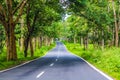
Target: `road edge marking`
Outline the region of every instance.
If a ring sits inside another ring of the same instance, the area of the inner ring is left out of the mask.
[[[46,54],[41,57],[39,57],[37,58],[26,62],[13,67],[3,70],[0,71],[0,73],[1,73],[14,69],[22,66],[32,62],[36,60],[40,59],[44,57],[51,51],[56,48],[56,46],[54,47],[48,51],[47,50]]]
[[[83,58],[79,56],[74,54],[68,50],[66,46],[63,44],[67,51],[71,54],[79,58],[80,59],[81,59],[86,62],[89,66],[99,73],[105,77],[110,80],[114,80],[114,79],[103,72],[90,63]]]
[[[3,70],[0,71],[0,73],[1,73],[14,69],[22,66],[29,63],[39,59],[40,58],[35,58],[37,59],[31,60],[26,62],[13,67]]]

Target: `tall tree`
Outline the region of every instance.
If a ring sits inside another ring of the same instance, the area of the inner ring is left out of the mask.
[[[19,19],[21,16],[23,12],[23,10],[25,6],[25,5],[27,2],[27,0],[23,0],[20,2],[18,2],[18,4],[15,9],[14,6],[16,5],[12,4],[15,2],[12,0],[5,0],[5,2],[6,6],[1,4],[0,2],[0,22],[4,27],[6,35],[6,39],[7,49],[7,60],[16,60],[17,59],[16,44],[15,40],[15,36],[14,32],[15,28],[16,25],[19,20]]]
[[[61,12],[62,6],[59,5],[59,1],[58,0],[54,0],[53,2],[53,0],[49,1],[37,0],[39,1],[30,0],[32,1],[28,3],[27,6],[26,14],[27,14],[26,18],[27,26],[26,38],[24,43],[25,47],[24,53],[25,55],[25,57],[27,57],[27,53],[28,47],[29,42],[32,42],[29,40],[33,40],[32,39],[35,35],[36,34],[38,29],[41,29],[39,30],[44,32],[39,32],[39,33],[43,34],[39,36],[43,36],[44,35],[46,39],[45,41],[47,41],[46,44],[47,44],[49,40],[48,41],[48,36],[51,32],[48,31],[50,25],[51,27],[51,24],[55,21],[59,21],[57,20],[61,19],[61,16],[58,12],[62,13]],[[44,26],[44,28],[42,27],[40,26]],[[32,51],[31,53],[34,54],[32,53],[33,51],[33,50],[30,51]]]
[[[28,31],[26,35],[26,37],[24,41],[24,45],[25,47],[24,52],[24,56],[27,57],[27,53],[29,42],[30,44],[31,56],[33,56],[34,52],[33,51],[32,38],[31,37],[33,33],[34,29],[37,19],[39,12],[38,8],[37,10],[35,10],[34,14],[30,13],[30,10],[32,13],[31,9],[32,10],[31,8],[33,8],[32,4],[29,4],[28,2],[27,7],[27,14],[26,12],[27,16],[26,20],[27,24],[27,31]],[[31,15],[34,15],[32,17],[32,21],[29,19],[31,19]]]
[[[115,46],[118,47],[119,37],[118,35],[119,31],[117,20],[117,18],[115,6],[115,1],[113,0],[112,1],[113,13],[114,17],[115,29]]]

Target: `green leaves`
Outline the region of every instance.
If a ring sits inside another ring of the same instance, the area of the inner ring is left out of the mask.
[[[72,11],[76,13],[77,13],[84,10],[86,7],[86,5],[87,1],[85,0],[69,0],[70,6],[69,7],[70,11]]]
[[[5,35],[4,30],[2,25],[0,25],[0,52],[1,54],[5,41],[4,43],[5,37]]]
[[[90,42],[95,42],[101,45],[102,41],[103,42],[106,44],[108,44],[112,39],[114,35],[113,31],[114,27],[114,17],[113,12],[112,3],[107,0],[78,0],[69,0],[68,7],[68,13],[71,13],[71,16],[67,21],[69,25],[67,26],[70,27],[69,31],[71,35],[67,35],[72,37],[76,36],[73,34],[77,34],[77,37],[84,37],[82,36],[86,37],[88,34],[88,36],[90,40]],[[115,7],[116,9],[116,13],[120,14],[119,13],[119,9],[118,11],[119,6],[116,4],[119,2],[115,1],[116,3]],[[117,20],[119,20],[118,17]],[[118,14],[117,16],[119,16]]]

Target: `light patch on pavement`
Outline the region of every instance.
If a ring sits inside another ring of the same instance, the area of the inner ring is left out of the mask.
[[[38,78],[42,76],[45,72],[46,71],[42,71],[41,73],[36,76],[36,78]]]
[[[52,66],[55,64],[53,63],[51,64],[49,65]]]

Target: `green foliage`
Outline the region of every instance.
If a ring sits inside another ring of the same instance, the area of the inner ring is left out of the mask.
[[[21,29],[19,28],[21,28],[19,24],[17,25],[16,26],[15,33],[16,39],[19,39],[21,36]]]
[[[69,0],[70,6],[70,10],[76,13],[77,13],[84,10],[86,6],[87,0]]]
[[[2,52],[2,50],[5,44],[5,40],[4,42],[5,38],[5,35],[4,30],[2,25],[0,25],[0,55]]]
[[[83,38],[87,36],[88,36],[90,44],[91,43],[102,43],[102,41],[103,39],[106,46],[111,45],[107,43],[109,43],[113,40],[114,32],[113,33],[114,27],[114,17],[113,12],[112,3],[107,0],[104,1],[100,0],[101,1],[95,0],[88,0],[90,1],[84,0],[69,0],[68,9],[68,14],[70,11],[71,15],[66,21],[66,22],[68,25],[66,26],[70,28],[68,30],[69,34],[67,34],[68,40],[69,38],[72,42],[74,37],[75,38],[79,41],[78,39],[81,37]],[[118,9],[118,5],[115,5],[117,10],[115,11],[118,13],[120,13],[116,11],[120,11]]]
[[[53,28],[52,25],[54,22],[58,22],[62,17],[61,15],[64,13],[63,9],[58,0],[44,0],[46,1],[42,0],[39,0],[34,2],[34,0],[33,0],[29,2],[31,9],[31,10],[28,16],[29,16],[31,24],[30,22],[31,26],[32,25],[33,19],[34,16],[36,11],[38,10],[39,11],[38,15],[37,20],[34,26],[33,25],[34,29],[33,28],[32,32],[33,30],[32,37],[41,36],[45,36],[43,35],[50,37],[55,37],[56,35],[56,33],[55,33]],[[25,32],[25,37],[27,33]],[[25,31],[29,31],[27,30],[26,30]]]
[[[120,49],[118,48],[113,47],[111,48],[107,48],[102,51],[101,49],[94,49],[93,45],[90,45],[88,50],[85,51],[82,46],[79,45],[81,44],[66,43],[66,45],[68,49],[69,50],[75,54],[83,58],[94,65],[98,68],[105,72],[106,73],[110,75],[114,78],[116,79],[114,80],[119,80],[120,78],[120,73],[119,75],[120,71],[120,61],[119,57],[120,59],[120,53],[119,55]]]

